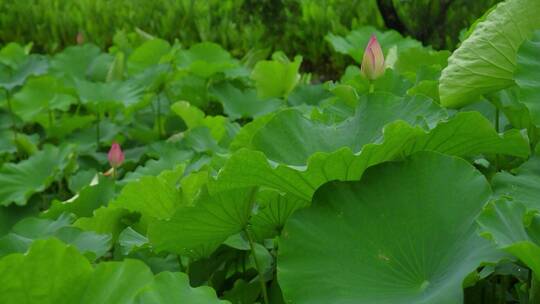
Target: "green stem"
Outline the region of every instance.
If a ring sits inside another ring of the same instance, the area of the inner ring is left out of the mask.
[[[57,182],[58,192],[61,196],[64,191],[63,185],[63,181],[62,179]]]
[[[531,278],[531,285],[529,291],[529,303],[539,303],[540,299],[540,283],[536,278],[534,273],[532,273]]]
[[[505,298],[507,289],[508,289],[509,283],[508,277],[504,276],[503,275],[500,279],[500,283],[499,285],[500,289],[499,290],[499,294],[498,299],[499,297],[499,303],[503,304],[507,303]]]
[[[369,93],[373,93],[374,91],[374,85],[373,81],[370,80],[369,83]]]
[[[247,227],[244,231],[247,237],[252,255],[258,274],[262,292],[263,294],[264,303],[267,304],[269,303],[267,291],[266,286],[259,262],[256,256],[255,249],[254,243],[255,245],[255,243],[250,233],[248,228]]]
[[[179,265],[179,267],[180,271],[186,273],[186,270],[184,266],[183,265],[181,255],[178,255],[177,257]]]

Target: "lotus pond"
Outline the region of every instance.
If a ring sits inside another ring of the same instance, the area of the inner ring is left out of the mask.
[[[106,51],[84,41],[51,55],[32,53],[32,46],[9,43],[0,48],[0,303],[128,303],[293,303],[325,304],[368,303],[373,304],[540,303],[540,18],[539,0],[507,0],[495,6],[467,31],[455,52],[436,50],[398,32],[365,26],[343,36],[330,34],[320,44],[328,43],[336,54],[355,60],[338,78],[324,82],[301,69],[304,58],[276,52],[269,57],[255,51],[239,59],[216,43],[204,42],[185,47],[139,32],[119,39]]]

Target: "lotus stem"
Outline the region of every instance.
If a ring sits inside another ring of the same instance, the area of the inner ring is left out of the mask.
[[[370,80],[369,83],[369,93],[373,93],[374,91],[374,85],[373,81]]]
[[[244,231],[246,235],[250,248],[256,269],[257,269],[258,274],[264,301],[265,304],[269,304],[268,296],[266,286],[260,265],[258,260],[256,256],[255,249],[254,241],[248,228],[247,227]]]
[[[535,275],[536,274],[532,273],[530,282],[529,297],[529,303],[539,303],[540,299],[540,283],[535,276]]]
[[[185,272],[185,267],[183,265],[181,255],[177,255],[177,259],[179,264],[179,267],[180,271],[185,273],[186,271]]]

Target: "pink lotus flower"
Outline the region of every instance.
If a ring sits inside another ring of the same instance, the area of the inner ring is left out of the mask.
[[[123,162],[125,158],[125,156],[121,149],[120,145],[118,143],[114,142],[113,141],[111,148],[108,153],[108,160],[112,168],[118,168]]]
[[[363,58],[361,66],[361,71],[364,76],[370,80],[374,80],[378,78],[384,74],[385,68],[384,54],[383,53],[380,45],[375,35],[372,35],[364,52]]]

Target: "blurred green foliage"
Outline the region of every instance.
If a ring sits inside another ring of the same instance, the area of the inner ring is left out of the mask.
[[[405,35],[410,35],[423,42],[429,44],[438,49],[454,49],[460,41],[460,32],[470,26],[474,21],[485,13],[490,8],[502,0],[388,0],[377,0],[377,3],[382,12],[386,25],[400,32]]]
[[[233,54],[242,54],[253,48],[265,48],[274,45],[288,53],[294,51],[309,57],[318,58],[327,48],[323,42],[323,37],[329,32],[345,33],[349,28],[364,24],[383,25],[374,0],[362,1],[334,0],[265,0],[207,0],[203,1],[189,0],[118,0],[114,1],[98,0],[1,0],[0,5],[0,41],[25,43],[33,42],[39,50],[51,52],[75,43],[78,31],[84,33],[86,40],[103,47],[111,45],[115,33],[119,30],[130,32],[137,28],[151,34],[170,41],[177,39],[187,46],[200,41],[213,41],[232,51]]]
[[[117,0],[0,0],[0,45],[15,42],[26,44],[32,42],[34,51],[53,53],[77,42],[77,36],[104,49],[114,44],[115,34],[124,35],[137,30],[172,42],[176,40],[188,47],[200,41],[212,41],[221,45],[235,57],[250,56],[264,57],[279,49],[289,56],[303,55],[303,69],[331,78],[341,69],[350,63],[350,59],[335,54],[323,38],[329,33],[344,36],[350,31],[369,24],[378,28],[392,28],[404,35],[409,35],[437,49],[453,49],[459,41],[459,33],[499,0],[270,0]]]

